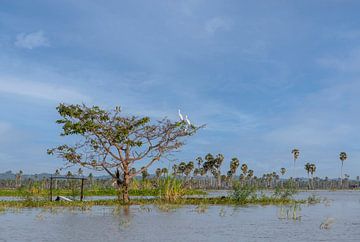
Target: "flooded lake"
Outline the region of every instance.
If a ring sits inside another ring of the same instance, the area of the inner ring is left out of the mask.
[[[296,220],[286,218],[287,207],[269,206],[250,206],[244,207],[222,206],[210,206],[201,208],[194,206],[186,206],[174,208],[152,206],[110,207],[93,207],[88,210],[82,211],[75,209],[64,208],[48,209],[23,209],[0,212],[0,241],[225,241],[359,241],[360,235],[360,191],[340,191],[334,192],[322,191],[300,193],[298,197],[302,198],[314,194],[322,198],[322,202],[315,205],[301,205],[301,211],[296,211],[300,219]],[[320,229],[320,225],[327,219],[334,222],[329,229]]]

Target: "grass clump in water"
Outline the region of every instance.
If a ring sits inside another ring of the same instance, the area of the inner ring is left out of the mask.
[[[174,177],[169,176],[159,182],[160,198],[160,199],[165,201],[168,202],[174,202],[182,198],[186,193],[187,189],[185,188],[184,187],[182,182]]]
[[[273,197],[281,199],[292,199],[294,195],[298,193],[298,191],[295,186],[294,182],[291,180],[289,180],[281,185],[276,187],[274,193],[273,192]]]
[[[257,198],[256,192],[256,188],[255,187],[250,185],[244,184],[238,182],[233,185],[233,190],[231,194],[230,193],[230,198],[236,202],[240,204],[243,204],[249,201],[249,199],[254,200]]]

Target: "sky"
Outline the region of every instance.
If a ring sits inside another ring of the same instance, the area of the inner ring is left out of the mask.
[[[339,153],[344,150],[349,154],[344,166],[344,172],[354,178],[360,174],[360,32],[360,1],[337,0],[251,1],[234,0],[220,1],[205,0],[121,1],[71,0],[53,1],[39,0],[25,1],[0,0],[0,172],[22,170],[27,173],[53,172],[65,163],[47,154],[45,150],[71,141],[59,136],[61,129],[54,121],[59,118],[55,108],[60,102],[93,104],[108,109],[120,105],[125,114],[148,116],[155,120],[163,117],[178,120],[177,110],[181,109],[196,124],[207,124],[206,128],[187,140],[186,145],[175,155],[181,161],[189,161],[209,153],[225,155],[223,172],[227,171],[231,157],[238,157],[241,163],[247,163],[257,176],[267,172],[279,171],[282,166],[288,169],[288,175],[292,174],[292,148],[298,148],[300,152],[295,174],[306,176],[304,165],[307,161],[317,165],[316,176],[340,177]],[[168,165],[168,161],[162,161],[149,170]]]

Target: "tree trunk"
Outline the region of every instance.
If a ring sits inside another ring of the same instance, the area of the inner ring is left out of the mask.
[[[341,178],[340,183],[341,187],[340,187],[342,190],[343,186],[343,161],[341,161]]]
[[[130,179],[128,174],[126,174],[124,178],[123,191],[123,199],[124,203],[129,203],[130,199],[129,198],[129,193]]]

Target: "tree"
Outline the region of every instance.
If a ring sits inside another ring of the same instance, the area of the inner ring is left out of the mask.
[[[196,159],[198,167],[199,170],[202,166],[203,162],[203,161],[202,157],[197,157]]]
[[[282,167],[280,170],[280,173],[282,177],[281,186],[282,188],[283,186],[284,181],[283,181],[285,173],[286,173],[286,168]]]
[[[308,162],[307,162],[304,167],[307,173],[308,179],[308,187],[310,190],[310,174],[309,176],[311,168],[311,164]]]
[[[281,168],[280,171],[281,175],[284,176],[286,172],[286,168]]]
[[[241,170],[244,176],[247,174],[248,168],[247,164],[244,163],[243,165],[242,163]]]
[[[118,106],[114,110],[108,111],[104,110],[97,106],[89,107],[85,105],[72,105],[60,104],[57,108],[61,118],[56,122],[62,126],[62,136],[69,136],[73,135],[80,137],[80,141],[74,145],[64,145],[48,150],[48,154],[55,154],[59,157],[67,161],[69,165],[79,165],[96,170],[105,170],[116,182],[125,203],[129,203],[129,186],[132,179],[156,162],[182,147],[184,144],[183,138],[190,136],[196,133],[202,126],[189,125],[186,121],[173,122],[165,118],[156,122],[151,122],[149,117],[126,116],[121,114],[121,110]],[[131,175],[130,168],[139,161],[144,161],[146,165],[135,173]]]
[[[188,162],[185,166],[184,173],[186,177],[186,180],[192,171],[193,171],[194,167],[194,163],[195,162],[192,161]]]
[[[77,173],[78,173],[79,176],[82,176],[83,174],[83,170],[80,168],[79,168]]]
[[[347,154],[346,152],[342,152],[339,154],[339,158],[341,161],[341,187],[343,183],[343,164],[344,162],[347,158]]]
[[[314,189],[314,183],[313,185],[314,181],[314,174],[316,171],[316,165],[312,163],[311,165],[310,163],[310,169],[311,177],[312,189]]]
[[[177,168],[177,172],[175,173],[182,175],[184,175],[186,168],[186,162],[181,162]]]
[[[161,171],[161,172],[165,177],[168,173],[168,169],[166,168],[162,168]]]
[[[232,158],[230,165],[230,172],[233,174],[231,175],[235,175],[238,168],[240,164],[238,158],[234,157],[235,158]]]
[[[57,189],[58,187],[58,181],[56,178],[54,181],[54,188]],[[60,176],[60,172],[57,168],[54,174],[54,176]]]
[[[148,176],[149,176],[149,174],[146,168],[144,167],[142,167],[141,170],[142,180],[145,181]]]
[[[90,172],[88,176],[90,183],[91,188],[93,184],[93,174],[91,173]]]
[[[22,176],[23,172],[21,169],[16,175],[15,179],[16,177],[16,187],[21,187],[22,180]]]
[[[155,172],[155,174],[158,181],[162,173],[161,170],[161,168],[157,168]]]
[[[230,182],[231,185],[232,183],[232,179],[235,174],[236,176],[236,172],[240,164],[238,159],[235,157],[233,158],[232,159],[230,163],[230,169],[227,173],[227,177]]]
[[[296,173],[295,168],[296,170],[296,161],[299,157],[300,153],[299,149],[296,149],[296,148],[292,150],[293,158],[293,164],[294,162],[293,171],[294,178],[295,180]]]

